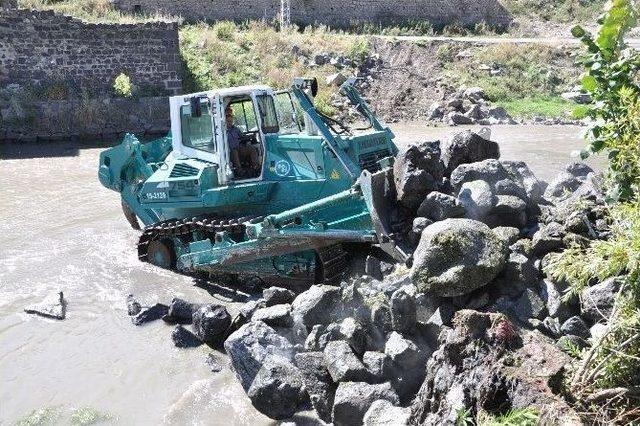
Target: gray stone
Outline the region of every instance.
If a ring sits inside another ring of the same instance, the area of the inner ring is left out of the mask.
[[[48,294],[42,302],[25,307],[24,312],[28,314],[33,314],[51,319],[64,320],[66,316],[66,301],[62,292]],[[157,318],[151,316],[159,310],[155,306],[145,310],[146,314],[140,313],[133,318],[134,325],[140,325],[145,322],[160,318],[162,315]]]
[[[338,340],[329,342],[324,349],[324,362],[334,382],[357,381],[366,381],[371,377],[363,363],[356,356],[347,342],[343,340]]]
[[[520,233],[519,229],[514,227],[500,226],[493,228],[493,232],[505,241],[510,246],[516,242],[519,238]]]
[[[437,295],[426,292],[420,292],[415,295],[416,306],[417,322],[425,324],[429,319],[435,312],[441,304],[441,298]]]
[[[523,321],[526,321],[531,318],[542,319],[546,316],[547,311],[544,302],[538,294],[537,292],[529,288],[527,288],[517,300],[514,306],[514,312],[519,319]]]
[[[606,334],[608,330],[608,326],[606,324],[600,323],[596,323],[589,329],[591,337],[595,342],[599,340]]]
[[[501,162],[503,166],[507,171],[511,177],[511,179],[517,182],[525,189],[528,199],[531,204],[537,204],[541,202],[546,188],[546,184],[538,179],[529,168],[526,163],[522,161],[502,160]]]
[[[578,104],[588,104],[592,102],[591,96],[587,93],[573,91],[571,92],[565,92],[561,94],[562,98],[569,101],[572,101]]]
[[[422,232],[425,228],[433,223],[433,221],[427,218],[423,217],[415,217],[412,224],[411,242],[416,245],[417,245],[421,236]]]
[[[474,119],[467,116],[463,113],[454,111],[446,115],[446,119],[445,120],[448,124],[453,125],[467,125],[474,124]]]
[[[259,309],[266,307],[266,303],[264,299],[260,298],[262,299],[253,300],[246,302],[240,309],[240,314],[244,316],[248,320],[250,320],[254,312]]]
[[[481,87],[473,87],[466,89],[463,94],[463,98],[469,99],[473,101],[477,101],[481,100],[486,99],[486,95],[484,91]]]
[[[526,287],[536,285],[539,279],[539,272],[532,259],[521,253],[515,252],[511,252],[502,271],[493,283],[494,288],[502,295],[506,295],[512,297],[519,297]]]
[[[437,102],[433,102],[427,111],[427,120],[440,120],[443,118],[444,114],[444,109],[441,103]]]
[[[340,337],[345,340],[356,354],[361,355],[365,352],[367,344],[367,333],[359,322],[351,317],[346,318],[340,323],[339,328]]]
[[[467,219],[449,219],[435,223],[424,230],[419,244],[414,253],[414,261],[411,271],[411,278],[419,291],[429,291],[440,296],[452,297],[466,294],[491,282],[500,272],[505,265],[508,249],[506,243],[495,234],[483,223]]]
[[[333,383],[332,379],[327,369],[324,364],[323,352],[307,352],[295,354],[295,361],[297,366],[301,372],[306,391],[308,394],[312,404],[320,419],[327,423],[331,423],[332,419],[332,408],[337,385]]]
[[[412,341],[403,337],[400,333],[394,331],[390,333],[385,346],[385,353],[395,365],[404,369],[415,369],[425,358],[426,353],[423,351]]]
[[[391,315],[392,329],[401,333],[406,333],[410,334],[414,332],[417,321],[417,312],[415,300],[415,294],[416,290],[414,286],[405,286],[395,291],[390,299],[391,305]]]
[[[572,335],[580,337],[587,340],[590,336],[589,328],[584,321],[578,316],[573,316],[565,321],[562,325],[560,329],[561,332],[566,335]]]
[[[473,163],[488,159],[497,159],[500,155],[499,147],[497,143],[483,138],[479,135],[470,131],[464,131],[453,136],[453,137],[443,149],[442,158],[446,167],[446,172],[450,174],[455,169],[462,164],[469,163]]]
[[[572,315],[572,311],[569,305],[563,301],[562,286],[546,279],[542,281],[541,291],[541,295],[547,307],[548,311],[550,317],[557,318],[560,322],[564,322],[566,320]]]
[[[279,304],[256,310],[252,317],[252,321],[262,321],[272,327],[282,327],[287,328],[293,326],[293,319],[291,315],[291,304]]]
[[[465,210],[465,218],[483,221],[492,210],[497,200],[490,185],[486,182],[482,180],[477,180],[475,181],[467,182],[462,185],[458,194],[458,200]]]
[[[507,195],[516,197],[523,200],[528,200],[528,196],[526,190],[519,184],[510,179],[504,179],[495,183],[494,187],[496,195]]]
[[[295,293],[291,290],[279,287],[271,287],[264,290],[262,294],[265,302],[266,307],[283,304],[292,303],[295,298]]]
[[[231,317],[224,306],[211,304],[201,307],[193,313],[193,326],[196,336],[202,341],[212,346],[218,345],[222,342],[231,323]]]
[[[487,115],[491,118],[493,118],[497,120],[506,120],[510,119],[510,117],[507,112],[505,108],[500,106],[495,106],[497,107],[492,107],[488,109]]]
[[[173,331],[171,336],[173,342],[176,347],[183,348],[189,348],[196,347],[202,345],[202,342],[190,331],[185,328],[181,325],[178,325]]]
[[[552,221],[551,223],[545,225],[541,225],[538,231],[533,235],[532,244],[533,253],[540,257],[541,257],[550,252],[562,249],[564,246],[563,238],[565,234],[565,231],[561,225]]]
[[[235,332],[230,335],[224,343],[224,347],[230,358],[232,366],[240,383],[246,391],[248,390],[261,367],[263,362],[267,356],[277,356],[288,360],[292,359],[294,352],[293,347],[289,341],[283,337],[279,336],[274,329],[259,321],[248,323]]]
[[[455,313],[455,307],[450,303],[443,303],[438,307],[428,320],[426,324],[431,324],[439,327],[446,326],[451,326],[453,317]]]
[[[614,306],[615,298],[618,292],[622,282],[622,278],[611,278],[592,286],[588,287],[583,290],[580,298],[581,308],[581,312],[584,317],[592,321],[599,321],[603,319],[608,320],[612,312]]]
[[[407,426],[409,425],[411,410],[410,408],[397,407],[387,400],[377,400],[370,406],[365,415],[363,421],[364,426]]]
[[[394,179],[398,203],[412,210],[417,209],[426,196],[430,191],[437,190],[442,181],[444,168],[440,158],[441,153],[439,141],[429,141],[416,144],[412,144],[398,154],[394,163]]]
[[[143,309],[136,315],[132,319],[133,324],[137,326],[145,324],[162,318],[168,313],[169,307],[166,305],[160,303],[156,303],[156,304],[148,308]]]
[[[461,164],[451,172],[450,182],[454,190],[458,190],[466,182],[480,180],[484,181],[494,186],[497,182],[507,179],[510,177],[507,171],[503,166],[500,161],[493,159],[488,159],[481,161]]]
[[[453,218],[463,216],[465,213],[465,208],[460,204],[456,198],[450,195],[435,191],[429,193],[423,201],[418,209],[417,214],[428,218],[434,221],[439,221],[449,218]]]
[[[326,77],[326,82],[327,86],[334,86],[338,87],[342,85],[348,79],[341,73],[336,73],[330,75]]]
[[[368,304],[370,311],[370,321],[372,325],[382,332],[385,333],[392,329],[391,313],[390,308],[390,303],[384,295],[381,295],[369,300]]]
[[[593,169],[584,163],[580,162],[575,162],[567,165],[556,177],[549,185],[544,193],[544,197],[556,201],[566,199],[582,185],[586,180],[588,174],[593,173]]]
[[[298,317],[309,330],[314,324],[322,324],[326,325],[333,321],[339,314],[339,307],[341,296],[339,287],[324,285],[314,285],[307,290],[296,297],[292,305],[292,312],[294,319]]]
[[[303,389],[304,385],[302,375],[299,370],[287,359],[275,356],[265,357],[263,363],[247,392],[252,404],[256,409],[270,418],[278,420],[288,418],[295,414],[298,406],[303,399],[304,395]]]
[[[374,278],[378,280],[382,280],[383,276],[381,268],[381,263],[378,258],[374,256],[368,255],[365,261],[365,274]]]
[[[333,421],[335,426],[350,426],[362,424],[364,416],[373,402],[380,399],[386,400],[395,405],[399,403],[398,396],[389,383],[377,384],[371,384],[359,382],[344,382],[339,384],[336,392],[333,409]]]
[[[560,329],[561,325],[559,320],[557,319],[559,318],[546,317],[543,321],[543,326],[552,336],[556,337],[560,337],[562,333]]]
[[[483,115],[482,109],[479,104],[474,104],[469,107],[469,108],[464,114],[465,116],[470,118],[475,121],[476,120],[481,119]]]
[[[371,375],[373,380],[377,382],[381,382],[386,380],[389,378],[391,371],[391,361],[387,355],[381,352],[372,351],[368,351],[364,353],[362,361],[368,371]]]
[[[320,337],[325,330],[325,326],[319,324],[313,326],[306,339],[304,345],[305,350],[312,351],[317,351],[325,349],[319,346],[319,341]]]
[[[130,316],[134,316],[138,314],[142,309],[141,304],[136,300],[132,294],[128,294],[126,301],[128,314]]]
[[[193,316],[194,312],[198,310],[202,306],[198,304],[191,303],[179,298],[173,298],[169,307],[168,313],[165,318],[163,318],[166,322],[170,322],[182,324],[191,324],[193,321]]]
[[[507,195],[497,195],[495,204],[489,213],[488,221],[491,226],[508,226],[518,228],[523,228],[527,223],[527,216],[526,211],[527,205],[525,201],[515,196]]]

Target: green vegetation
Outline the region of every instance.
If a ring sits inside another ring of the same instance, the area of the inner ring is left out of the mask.
[[[575,36],[581,38],[588,50],[582,61],[587,70],[582,79],[585,88],[597,102],[587,113],[597,122],[590,128],[590,144],[584,155],[601,152],[608,154],[609,164],[605,184],[609,201],[609,216],[611,235],[608,240],[595,240],[586,248],[575,246],[551,257],[550,268],[554,277],[569,282],[570,294],[578,294],[592,282],[618,277],[623,283],[616,297],[613,311],[607,321],[607,331],[588,350],[581,352],[581,359],[571,381],[571,389],[577,401],[588,401],[591,395],[593,403],[586,403],[584,408],[591,411],[594,417],[605,423],[629,424],[640,421],[639,403],[640,399],[640,171],[640,90],[637,77],[640,66],[640,53],[625,49],[623,37],[627,30],[636,23],[634,4],[631,0],[614,0],[601,21],[601,28],[595,39],[579,26],[571,30]]]
[[[342,52],[357,64],[369,55],[370,49],[368,40],[364,37],[347,36],[341,33],[330,32],[326,27],[309,28],[301,33],[294,28],[278,32],[274,27],[262,22],[252,22],[241,26],[228,22],[220,22],[213,25],[201,24],[183,26],[180,32],[180,47],[185,69],[183,86],[187,92],[249,84],[260,81],[277,88],[288,88],[294,76],[317,76],[320,86],[319,97],[315,100],[323,113],[330,114],[334,112],[330,104],[330,98],[336,89],[325,85],[325,77],[335,72],[335,67],[328,64],[319,66],[309,64],[308,58],[313,59],[313,54],[319,52]],[[295,53],[293,46],[297,46],[300,54]]]
[[[504,107],[511,116],[519,118],[532,118],[536,117],[551,118],[567,116],[571,115],[573,118],[574,104],[559,97],[537,97],[533,98],[527,98],[508,100],[501,100],[496,103]]]
[[[157,14],[151,15],[137,14],[135,15],[120,11],[114,8],[111,0],[18,0],[18,7],[39,10],[53,10],[61,14],[72,16],[88,22],[111,23],[117,23],[126,24],[156,21],[178,21],[180,18]]]
[[[497,415],[490,414],[484,411],[480,411],[475,419],[473,418],[472,409],[461,409],[457,411],[456,426],[534,426],[538,424],[539,416],[537,410],[531,408],[515,409],[510,410],[503,414]]]
[[[61,414],[61,409],[58,407],[49,407],[45,408],[39,409],[33,411],[25,417],[19,420],[14,424],[17,426],[40,426],[54,424]]]
[[[112,419],[112,415],[104,413],[90,407],[83,407],[75,410],[71,413],[70,419],[73,426],[87,426],[106,422]]]
[[[132,86],[130,78],[124,73],[120,73],[114,80],[113,88],[116,95],[129,98],[132,97]]]

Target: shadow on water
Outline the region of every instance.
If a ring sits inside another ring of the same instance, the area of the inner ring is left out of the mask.
[[[237,287],[232,283],[225,283],[215,282],[209,279],[199,278],[194,278],[194,285],[208,292],[211,297],[225,303],[232,302],[244,303],[250,300],[252,295],[239,287]]]

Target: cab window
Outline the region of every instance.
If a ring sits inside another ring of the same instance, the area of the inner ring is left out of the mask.
[[[184,105],[180,107],[181,128],[182,142],[184,146],[191,147],[200,150],[210,152],[215,152],[217,148],[215,144],[213,117],[211,109],[208,103],[201,104],[201,115],[198,117],[193,117],[191,113],[191,105]]]
[[[275,103],[278,119],[281,134],[296,134],[302,132],[304,129],[304,116],[301,109],[293,102],[290,92],[283,92],[275,93]]]
[[[234,116],[234,120],[233,124],[240,129],[243,133],[250,132],[254,132],[258,130],[253,104],[251,98],[241,100],[233,101],[229,105],[233,112]]]
[[[275,105],[272,96],[268,95],[257,95],[258,108],[262,119],[262,129],[264,133],[278,133],[279,131],[278,118]]]

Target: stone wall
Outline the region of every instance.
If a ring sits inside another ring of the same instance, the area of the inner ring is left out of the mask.
[[[418,20],[428,20],[436,27],[442,27],[448,24],[457,23],[468,26],[483,22],[499,27],[508,25],[511,20],[510,15],[498,0],[310,0],[291,0],[291,21],[301,25],[324,24],[334,27],[349,27],[359,23],[371,23],[379,25],[396,25]],[[221,20],[243,21],[249,19],[275,20],[280,14],[280,0],[113,0],[116,7],[130,12],[145,13],[153,13],[158,12],[182,17],[191,22],[202,20],[210,21]]]
[[[10,84],[29,85],[45,85],[49,82],[65,81],[96,90],[111,90],[115,77],[123,72],[129,76],[133,84],[153,90],[159,90],[171,93],[180,93],[182,85],[181,81],[177,23],[158,22],[126,25],[114,24],[91,24],[47,11],[32,11],[21,9],[0,9],[0,89]]]
[[[144,135],[164,135],[170,130],[169,107],[168,97],[148,97],[136,99],[115,98],[78,99],[55,101],[33,101],[23,102],[18,93],[7,101],[0,98],[0,141],[26,142],[43,141],[56,141],[73,139],[92,140],[111,140],[128,132]]]

